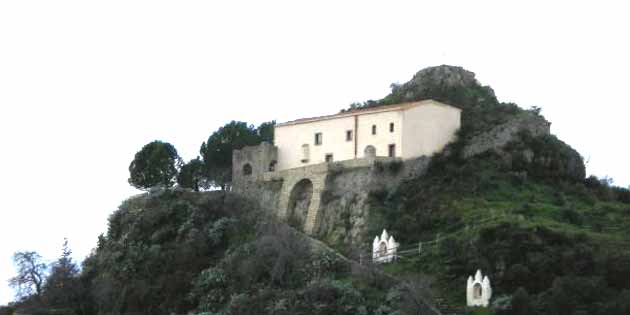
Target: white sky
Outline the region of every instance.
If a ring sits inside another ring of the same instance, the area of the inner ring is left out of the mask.
[[[36,1],[0,0],[0,287],[0,304],[11,300],[13,294],[4,282],[14,274],[11,257],[16,250],[35,250],[51,261],[59,256],[63,238],[67,236],[78,260],[83,258],[96,244],[97,235],[106,231],[108,215],[127,197],[138,192],[127,185],[129,163],[140,147],[156,138],[173,143],[185,160],[196,157],[200,145],[216,128],[233,119],[257,124],[274,119],[281,121],[336,112],[352,102],[385,97],[392,82],[404,83],[423,67],[445,64],[459,65],[476,73],[481,82],[492,86],[501,101],[513,101],[524,107],[541,106],[555,133],[589,159],[588,174],[609,175],[621,186],[630,186],[628,137],[630,133],[628,91],[630,64],[628,8],[622,2],[593,1],[597,6],[577,1],[522,1],[519,5],[508,1],[408,1],[272,1]]]

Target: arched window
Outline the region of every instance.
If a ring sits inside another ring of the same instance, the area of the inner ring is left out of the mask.
[[[274,172],[276,168],[277,162],[276,160],[272,160],[269,165],[268,171],[273,172]]]
[[[369,145],[365,147],[364,152],[364,156],[367,158],[371,158],[376,157],[376,149],[374,146],[370,145]]]
[[[307,144],[303,144],[302,147],[302,158],[301,162],[304,163],[308,163],[310,156],[310,152],[309,145]]]
[[[244,176],[248,176],[252,174],[252,168],[250,164],[248,163],[243,166],[243,174]]]

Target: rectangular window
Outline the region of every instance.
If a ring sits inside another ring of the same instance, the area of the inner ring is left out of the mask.
[[[394,132],[394,123],[390,123],[389,127],[390,131],[390,132]]]
[[[321,145],[322,143],[323,138],[322,133],[315,133],[315,143],[313,144],[317,145]]]
[[[333,154],[326,154],[325,157],[325,162],[328,163],[334,162],[333,161]]]
[[[388,148],[388,156],[391,157],[395,157],[395,144],[390,144]]]
[[[301,162],[304,163],[308,163],[310,155],[309,145],[307,144],[303,144],[302,147],[302,158]]]
[[[346,133],[346,141],[352,141],[353,139],[353,131],[351,130],[347,130]]]
[[[372,135],[376,135],[376,125],[372,125]]]

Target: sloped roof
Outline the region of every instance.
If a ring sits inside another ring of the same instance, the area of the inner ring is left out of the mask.
[[[404,110],[422,105],[433,104],[441,105],[460,110],[459,108],[440,102],[430,99],[426,100],[389,105],[366,108],[356,109],[343,112],[337,114],[305,118],[298,119],[282,123],[275,125],[279,127],[300,124],[332,119],[362,115],[382,112],[386,112]]]

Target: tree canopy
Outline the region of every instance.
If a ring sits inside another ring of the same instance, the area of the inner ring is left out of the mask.
[[[175,147],[169,143],[156,140],[145,145],[140,151],[136,153],[134,158],[129,167],[130,176],[129,183],[133,186],[139,189],[148,189],[152,187],[159,186],[169,187],[173,185],[179,169],[182,163]]]
[[[263,141],[268,142],[273,144],[274,140],[274,129],[276,122],[274,119],[273,121],[267,122],[262,123],[257,129],[257,132],[260,137],[262,142]]]
[[[68,246],[68,242],[65,238],[62,249],[62,253],[58,260],[52,264],[51,272],[46,281],[44,288],[44,294],[49,304],[59,307],[66,307],[75,303],[79,302],[80,285],[78,281],[79,269],[76,263],[73,261],[71,256],[72,252]]]
[[[177,182],[179,186],[192,189],[198,192],[202,188],[208,188],[207,180],[206,180],[204,163],[197,157],[182,166],[178,175],[177,176]]]
[[[273,129],[275,121],[262,123],[257,129],[254,125],[249,125],[245,122],[236,121],[232,121],[211,134],[207,141],[202,144],[200,151],[206,170],[206,177],[217,186],[225,188],[225,185],[231,181],[232,163],[232,152],[247,146],[256,145],[263,141],[273,142]]]
[[[25,297],[34,294],[38,299],[41,295],[46,274],[47,268],[46,264],[42,262],[42,257],[37,252],[31,251],[24,252],[16,252],[13,257],[13,260],[17,270],[17,275],[9,280],[10,286],[16,289],[17,295],[21,297]]]

